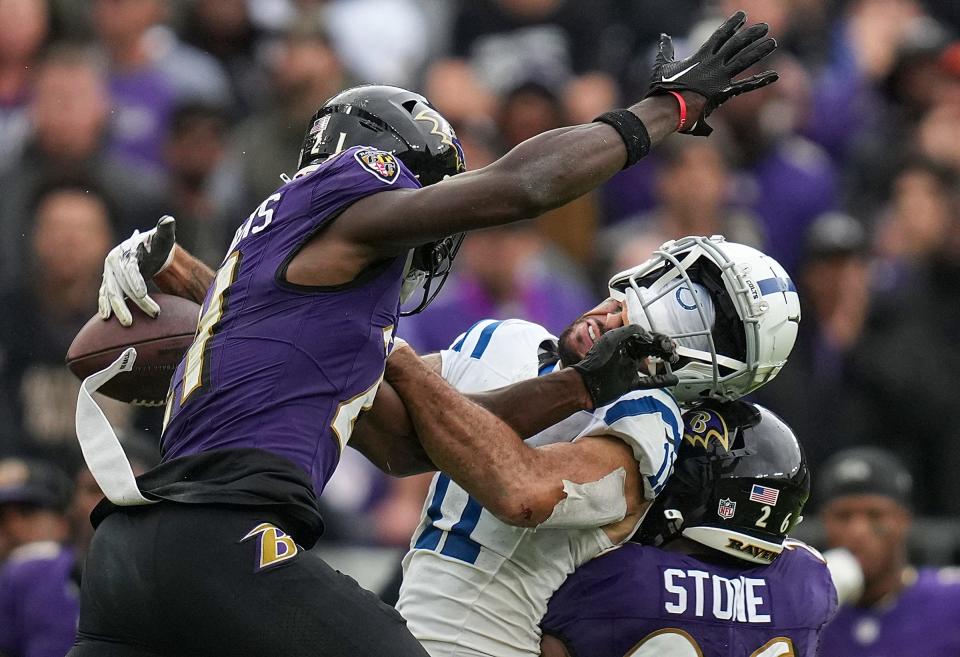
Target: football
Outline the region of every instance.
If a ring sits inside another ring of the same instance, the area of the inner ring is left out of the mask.
[[[137,357],[131,372],[122,372],[100,388],[99,392],[116,400],[144,406],[156,406],[164,403],[171,377],[194,337],[201,306],[192,301],[175,296],[158,293],[151,295],[162,309],[157,319],[151,319],[133,303],[128,303],[134,320],[130,327],[123,327],[114,315],[105,321],[96,315],[88,321],[75,337],[66,355],[66,365],[80,380],[110,365],[128,346],[137,349]]]

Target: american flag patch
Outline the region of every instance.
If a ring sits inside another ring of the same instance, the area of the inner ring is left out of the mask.
[[[767,487],[760,485],[754,484],[749,495],[749,500],[772,506],[776,506],[780,490],[775,488]]]

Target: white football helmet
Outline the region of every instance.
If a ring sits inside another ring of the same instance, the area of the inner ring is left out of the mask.
[[[749,246],[725,241],[722,236],[704,237],[692,236],[664,243],[645,263],[615,275],[609,281],[610,295],[625,304],[630,322],[670,336],[678,343],[679,363],[668,369],[678,376],[680,383],[672,390],[680,402],[693,402],[709,397],[726,400],[734,400],[756,389],[774,377],[784,365],[796,339],[801,312],[796,288],[784,268],[772,258]]]

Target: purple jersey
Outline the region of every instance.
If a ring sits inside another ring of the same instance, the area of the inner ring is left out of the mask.
[[[810,549],[798,542],[789,542],[788,547],[770,566],[738,567],[708,563],[684,554],[631,543],[597,558],[578,569],[554,595],[542,623],[543,632],[561,637],[577,657],[644,657],[669,654],[686,657],[778,657],[788,655],[811,657],[816,656],[819,631],[836,610],[836,594],[825,563]]]
[[[0,653],[8,657],[63,657],[73,645],[79,614],[79,590],[72,578],[75,562],[74,551],[51,541],[26,545],[14,551],[0,573]]]
[[[356,200],[381,191],[420,186],[412,174],[392,154],[356,146],[304,171],[269,197],[243,222],[205,298],[195,339],[172,379],[162,443],[163,460],[223,449],[256,448],[289,459],[307,472],[318,496],[333,472],[359,413],[371,405],[382,376],[399,310],[399,296],[405,257],[394,257],[373,265],[348,284],[329,287],[304,287],[285,282],[286,266],[303,245]]]
[[[821,645],[821,657],[955,657],[960,654],[960,571],[956,568],[924,569],[914,573],[914,582],[902,590],[895,600],[883,603],[871,608],[844,606],[824,630]]]

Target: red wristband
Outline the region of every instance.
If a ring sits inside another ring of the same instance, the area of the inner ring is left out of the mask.
[[[676,130],[680,131],[686,126],[687,112],[687,107],[685,101],[680,93],[672,90],[667,92],[675,97],[679,104],[679,122]]]

